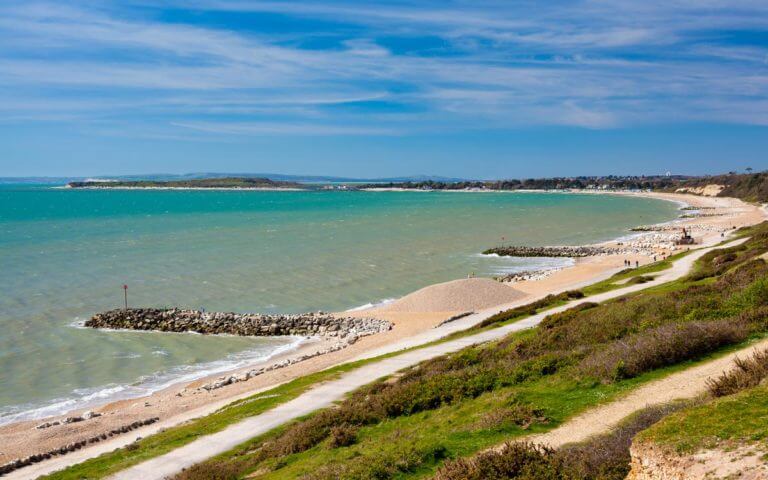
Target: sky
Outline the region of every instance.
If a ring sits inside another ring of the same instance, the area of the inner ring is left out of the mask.
[[[542,176],[681,173],[699,174],[768,169],[768,2],[762,0],[417,1],[380,3],[364,1],[127,0],[46,2],[0,0],[0,176],[85,176],[151,173],[220,172],[262,172],[372,177],[425,174],[473,178],[516,178]]]

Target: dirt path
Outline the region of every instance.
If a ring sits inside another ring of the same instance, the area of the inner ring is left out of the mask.
[[[768,340],[763,340],[748,347],[709,362],[679,372],[637,388],[618,400],[589,410],[547,433],[526,437],[532,442],[545,444],[555,448],[570,443],[583,441],[595,435],[605,433],[616,426],[624,419],[633,413],[650,406],[665,404],[678,399],[692,399],[705,392],[707,379],[718,375],[733,368],[733,362],[736,357],[743,358],[749,357],[757,350],[768,348]]]

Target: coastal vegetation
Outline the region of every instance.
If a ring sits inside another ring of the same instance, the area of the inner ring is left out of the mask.
[[[700,177],[690,177],[676,187],[679,188],[687,188],[704,187],[708,185],[722,185],[724,188],[719,192],[718,196],[739,198],[745,201],[763,203],[768,202],[768,172],[759,172],[759,173],[719,175]]]
[[[473,330],[482,329],[491,326],[498,326],[530,316],[534,315],[540,312],[566,303],[571,300],[583,298],[584,292],[577,290],[570,290],[557,294],[550,294],[543,298],[527,304],[497,313],[480,322],[472,328]]]
[[[395,188],[425,190],[501,190],[505,191],[526,190],[568,190],[572,189],[615,190],[638,190],[672,192],[682,189],[688,189],[692,192],[710,185],[719,185],[723,187],[717,194],[718,196],[739,198],[748,202],[768,202],[768,172],[755,173],[696,176],[660,176],[589,176],[518,179],[483,181],[457,181],[453,182],[435,181],[372,183],[355,186],[359,188]]]
[[[164,188],[187,189],[302,189],[306,187],[301,184],[294,182],[271,180],[267,178],[237,177],[228,177],[224,178],[211,178],[180,180],[161,181],[157,180],[140,180],[130,181],[126,180],[114,181],[78,181],[68,183],[68,187],[73,188]]]
[[[768,250],[768,228],[763,224],[745,244],[706,254],[690,277],[598,305],[589,303],[549,316],[538,328],[422,363],[393,378],[379,380],[350,395],[337,405],[254,439],[228,453],[183,472],[179,479],[238,478],[258,472],[253,478],[386,478],[423,477],[436,471],[448,459],[465,457],[488,447],[533,432],[548,430],[588,407],[610,399],[645,382],[683,368],[761,336],[767,329],[765,310],[768,303],[768,264],[757,256]],[[552,454],[535,448],[530,460],[544,469]],[[628,468],[626,447],[614,475],[599,478],[623,478]]]
[[[358,185],[358,188],[396,188],[430,190],[555,190],[600,188],[618,190],[640,190],[663,189],[671,188],[691,177],[677,176],[579,176],[575,177],[564,177],[471,181],[471,180],[451,182],[429,180],[416,182],[411,181],[403,182],[373,183]]]

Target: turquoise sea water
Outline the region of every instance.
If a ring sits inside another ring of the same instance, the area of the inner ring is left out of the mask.
[[[80,405],[145,393],[168,382],[238,365],[294,346],[296,338],[257,339],[174,334],[95,331],[75,326],[95,312],[123,305],[122,284],[129,285],[129,303],[134,306],[179,306],[212,310],[273,312],[336,311],[399,296],[432,283],[465,277],[470,271],[482,276],[532,268],[540,264],[559,265],[564,260],[492,258],[477,253],[498,243],[503,235],[510,243],[535,245],[582,244],[624,236],[629,227],[674,219],[677,207],[667,202],[626,197],[537,193],[160,191],[105,191],[54,189],[50,187],[0,186],[0,386],[0,422],[54,413]]]

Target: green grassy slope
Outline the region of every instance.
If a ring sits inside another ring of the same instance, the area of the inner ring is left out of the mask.
[[[494,444],[532,432],[550,429],[583,410],[613,398],[637,386],[762,336],[768,327],[764,313],[768,307],[768,264],[756,257],[768,249],[768,226],[752,230],[753,237],[743,245],[705,255],[690,278],[599,305],[590,304],[548,317],[539,328],[427,362],[395,378],[378,381],[354,393],[338,405],[253,440],[235,450],[184,472],[180,478],[312,478],[418,478],[432,475],[446,459],[467,456]]]
[[[739,393],[721,398],[708,403],[690,408],[670,416],[639,435],[638,440],[648,440],[660,445],[669,447],[680,453],[692,453],[702,449],[727,448],[734,443],[741,444],[760,444],[768,453],[768,386],[762,385]]]

